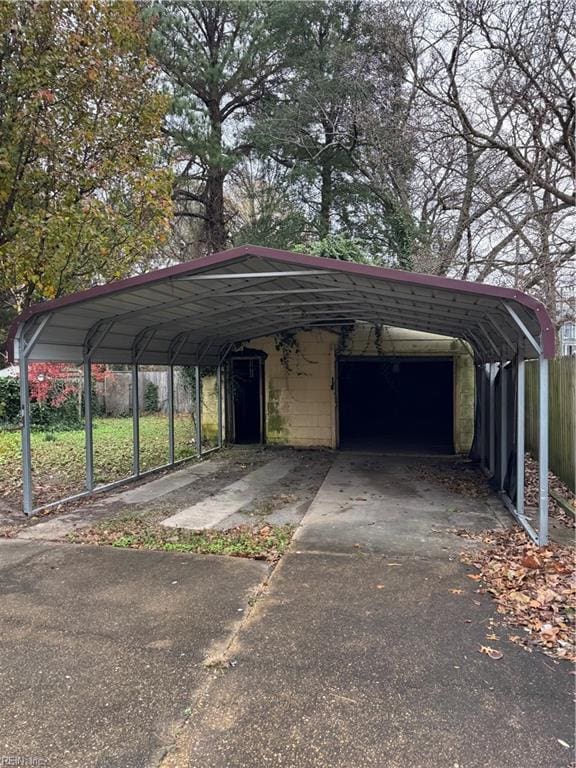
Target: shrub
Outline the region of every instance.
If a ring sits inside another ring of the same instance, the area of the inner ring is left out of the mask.
[[[0,378],[0,423],[15,424],[19,422],[20,406],[19,379],[14,378],[7,378]]]
[[[31,422],[32,427],[36,429],[55,429],[59,430],[76,429],[83,425],[82,417],[78,409],[78,399],[76,395],[70,395],[56,406],[50,402],[32,402],[30,406]]]
[[[147,381],[144,390],[144,411],[150,413],[159,412],[159,407],[158,386],[154,383],[150,381]]]

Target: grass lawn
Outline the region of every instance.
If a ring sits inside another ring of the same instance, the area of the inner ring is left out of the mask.
[[[84,430],[49,432],[32,432],[32,456],[34,476],[34,503],[39,504],[55,500],[67,494],[83,490],[85,469]],[[94,460],[95,478],[97,483],[111,482],[130,475],[132,471],[132,418],[100,418],[94,420]],[[21,504],[22,477],[21,472],[21,432],[0,430],[0,500],[3,507],[19,509]],[[168,462],[168,427],[166,415],[154,414],[140,416],[140,464],[142,472]],[[187,415],[175,417],[175,460],[194,455],[193,420]]]

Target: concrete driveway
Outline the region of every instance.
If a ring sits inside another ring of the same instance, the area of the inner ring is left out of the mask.
[[[271,575],[264,564],[229,558],[118,550],[31,541],[0,541],[0,643],[1,663],[0,755],[50,760],[43,764],[105,768],[471,768],[568,768],[573,743],[572,682],[568,667],[537,653],[530,654],[508,641],[506,627],[491,625],[497,617],[492,600],[478,594],[457,554],[466,543],[450,531],[457,527],[478,529],[509,524],[497,498],[476,492],[465,482],[454,485],[434,481],[442,461],[339,454],[304,517],[291,548]],[[224,650],[225,665],[207,670],[202,663],[207,654]],[[495,661],[478,651],[484,643],[501,649],[504,658]],[[175,514],[186,503],[174,490]],[[205,495],[213,512],[213,491]],[[168,514],[170,496],[161,504]]]
[[[335,461],[299,529],[290,553],[285,556],[228,652],[235,665],[202,693],[190,720],[163,766],[176,768],[426,768],[568,768],[573,743],[572,680],[568,664],[557,664],[539,653],[529,654],[507,640],[507,628],[490,625],[496,617],[492,600],[478,595],[457,555],[465,542],[448,531],[456,526],[477,529],[508,524],[495,497],[470,497],[430,482],[424,461],[341,454]],[[503,651],[503,660],[493,660],[480,652],[480,645],[491,645]],[[495,632],[499,640],[487,640]]]
[[[86,768],[145,768],[158,764],[194,705],[194,697],[208,677],[202,662],[210,651],[226,642],[246,608],[249,595],[268,573],[265,565],[257,562],[231,558],[123,550],[0,539],[0,765],[38,765]]]

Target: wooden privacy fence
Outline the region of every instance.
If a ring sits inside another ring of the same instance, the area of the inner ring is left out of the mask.
[[[576,357],[562,357],[550,361],[549,372],[549,456],[550,470],[571,488],[575,491],[576,479]],[[526,447],[536,458],[538,454],[538,361],[526,361]]]

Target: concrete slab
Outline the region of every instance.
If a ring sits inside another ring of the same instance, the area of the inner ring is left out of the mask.
[[[290,525],[297,526],[301,521],[311,501],[306,499],[295,503],[287,504],[266,514],[248,514],[244,511],[237,512],[216,523],[213,527],[220,530],[226,530],[237,526],[255,523],[273,525]]]
[[[81,511],[64,514],[57,517],[52,517],[45,521],[23,529],[18,534],[17,539],[34,540],[38,541],[41,540],[53,541],[61,539],[74,530],[91,524],[97,520],[101,515],[97,515],[92,511],[81,510]],[[107,510],[106,514],[110,514]]]
[[[20,757],[20,764],[39,764],[89,768],[146,768],[156,765],[182,725],[207,674],[201,663],[214,643],[224,643],[247,607],[248,597],[269,571],[263,563],[239,559],[32,542],[0,539],[0,694],[0,751],[3,759]]]
[[[212,459],[189,466],[184,469],[171,472],[164,476],[118,493],[102,495],[96,495],[90,503],[75,511],[53,517],[21,530],[18,534],[18,539],[55,541],[60,540],[74,530],[91,525],[99,520],[108,518],[112,507],[120,505],[131,505],[152,503],[166,495],[190,486],[199,479],[216,473],[224,466],[225,462]]]
[[[467,543],[450,533],[450,529],[465,527],[475,531],[509,524],[509,517],[496,497],[491,500],[466,497],[435,484],[424,478],[416,471],[424,460],[409,462],[397,458],[350,455],[343,454],[336,459],[308,510],[295,536],[294,547],[303,551],[345,552],[349,553],[359,549],[364,552],[430,556],[442,556],[448,551],[459,552]]]
[[[138,504],[148,503],[176,490],[183,488],[194,482],[197,478],[207,476],[216,473],[224,466],[225,462],[214,459],[210,459],[192,465],[181,470],[170,472],[164,476],[139,486],[107,498],[107,503]]]
[[[394,558],[376,555],[288,554],[274,573],[267,594],[260,598],[229,652],[237,665],[215,678],[200,699],[172,754],[167,756],[163,768],[447,768],[568,768],[573,742],[572,678],[568,664],[556,664],[539,653],[529,654],[506,640],[506,629],[496,629],[501,641],[486,640],[495,606],[488,598],[477,595],[461,564],[444,559]],[[504,658],[496,662],[478,651],[483,644],[501,648]],[[464,590],[460,595],[449,593],[455,588]]]
[[[170,527],[177,527],[193,529],[201,529],[214,527],[226,518],[236,513],[243,507],[248,504],[262,491],[279,480],[290,472],[296,466],[296,459],[280,458],[270,462],[239,479],[214,495],[180,511],[164,520],[161,524]]]
[[[310,501],[305,500],[296,503],[287,505],[273,512],[266,517],[266,523],[273,525],[296,525],[300,523],[306,511],[310,504]]]

